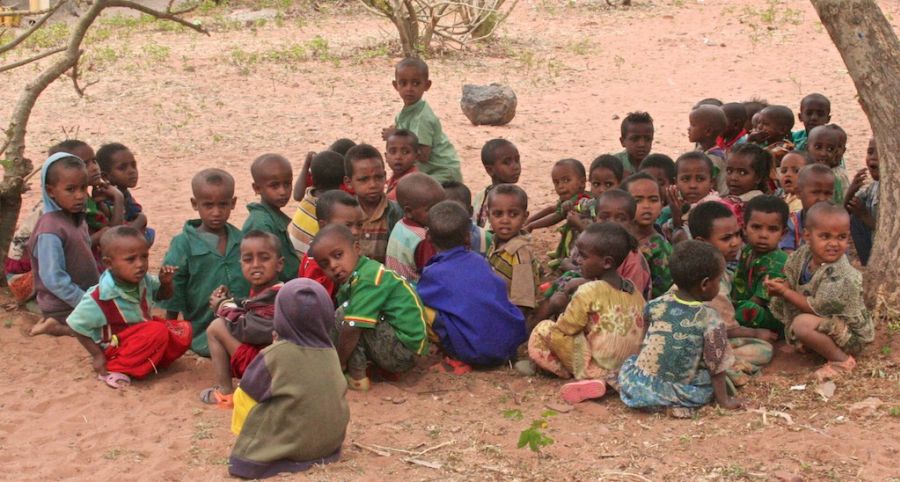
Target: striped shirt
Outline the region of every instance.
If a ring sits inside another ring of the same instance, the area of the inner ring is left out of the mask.
[[[488,260],[493,269],[507,284],[510,300],[516,306],[531,308],[536,307],[537,287],[540,279],[538,262],[533,256],[531,250],[531,240],[529,234],[522,233],[501,245],[493,244],[489,251]],[[497,243],[496,236],[493,243]]]
[[[316,214],[317,197],[312,194],[315,188],[311,187],[307,189],[304,197],[301,201],[288,227],[288,234],[292,244],[299,257],[306,254],[313,239],[319,230],[319,226]]]
[[[417,281],[420,274],[420,268],[417,264],[416,259],[417,249],[426,237],[426,228],[412,223],[405,218],[397,223],[391,233],[386,252],[386,266],[411,281]]]
[[[379,204],[363,223],[362,230],[359,241],[362,254],[381,263],[385,263],[386,255],[390,234],[395,225],[403,216],[402,208],[395,202],[383,197]]]

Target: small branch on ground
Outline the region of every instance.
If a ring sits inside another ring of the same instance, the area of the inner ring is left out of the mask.
[[[174,22],[206,35],[211,34],[202,26],[181,18],[180,15],[186,14],[196,9],[196,6],[189,7],[178,11],[171,11],[172,1],[166,11],[157,10],[129,0],[109,0],[106,6],[113,7],[130,8],[154,17],[161,20],[166,20]]]

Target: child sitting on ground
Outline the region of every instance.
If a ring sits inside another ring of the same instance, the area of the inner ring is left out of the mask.
[[[774,190],[774,184],[777,179],[776,170],[785,154],[793,149],[794,145],[791,141],[791,130],[794,124],[794,114],[788,107],[781,105],[771,105],[766,107],[759,112],[759,124],[748,136],[748,143],[756,143],[771,153],[773,160],[769,177],[771,182],[770,187]]]
[[[107,269],[100,278],[98,284],[87,291],[67,321],[81,344],[91,356],[91,364],[99,379],[112,388],[120,388],[130,383],[130,377],[141,378],[166,367],[183,355],[190,345],[192,335],[190,323],[185,321],[159,321],[151,318],[151,310],[155,301],[167,299],[173,295],[173,276],[178,268],[166,265],[162,266],[157,277],[147,273],[149,262],[149,245],[143,233],[131,226],[117,226],[106,231],[101,240],[103,262]]]
[[[589,170],[588,180],[590,184],[590,190],[595,197],[610,189],[617,187],[621,184],[624,174],[624,168],[621,161],[616,157],[612,155],[602,155],[592,161]]]
[[[387,180],[386,187],[386,195],[389,200],[396,201],[396,187],[400,179],[407,175],[418,171],[416,164],[419,159],[419,146],[418,139],[415,134],[408,130],[404,129],[399,129],[390,134],[386,141],[385,159],[392,172],[391,177]]]
[[[448,181],[441,184],[447,200],[455,201],[462,205],[472,218],[473,213],[471,193],[468,187],[461,183],[456,181]],[[470,227],[470,249],[474,252],[486,257],[492,242],[492,237],[490,232],[483,228],[476,225],[473,220]]]
[[[744,214],[744,232],[747,243],[742,250],[731,293],[735,309],[735,317],[739,324],[746,327],[767,329],[776,333],[780,336],[783,332],[783,325],[769,310],[770,297],[764,286],[764,280],[784,277],[783,269],[789,255],[777,247],[785,233],[789,212],[783,200],[773,196],[763,195],[755,198],[746,204]]]
[[[835,205],[843,205],[850,186],[850,181],[846,170],[841,164],[846,147],[847,136],[843,129],[833,123],[814,128],[810,131],[808,139],[808,152],[813,161],[828,166],[832,171],[835,178],[834,191],[832,200]]]
[[[769,152],[754,144],[742,144],[733,149],[727,160],[726,169],[726,176],[728,187],[727,195],[721,200],[733,210],[740,221],[743,221],[743,213],[744,205],[752,199],[767,192],[769,188],[769,176],[772,157]]]
[[[774,194],[781,198],[788,204],[790,212],[799,212],[802,208],[802,204],[797,194],[797,181],[800,170],[809,163],[809,158],[807,154],[802,152],[792,151],[783,156],[778,172],[779,189]]]
[[[879,160],[875,139],[871,138],[867,149],[866,160],[866,168],[860,169],[855,176],[847,193],[845,207],[851,214],[851,236],[862,266],[866,266],[870,256],[876,228],[878,215],[879,185],[880,181]],[[871,178],[871,182],[867,186],[861,187],[867,176]]]
[[[490,191],[487,202],[489,217],[489,222],[492,227],[492,242],[488,255],[488,260],[495,273],[506,283],[508,296],[511,302],[519,308],[528,320],[536,305],[537,295],[537,286],[540,280],[537,259],[533,256],[530,237],[523,229],[528,213],[528,200],[526,192],[516,184],[499,184]]]
[[[444,199],[445,195],[442,188],[435,179],[423,173],[414,173],[404,178],[398,185],[398,201],[404,212],[404,217],[395,226],[390,235],[386,255],[386,267],[398,273],[413,283],[417,281],[423,269],[435,252],[433,245],[426,240],[426,232],[427,214],[431,207]]]
[[[283,259],[283,266],[279,275],[280,281],[287,281],[296,277],[299,269],[300,260],[291,243],[287,228],[292,220],[282,210],[290,200],[293,176],[290,162],[282,156],[277,154],[263,154],[254,160],[250,169],[253,181],[252,186],[255,193],[260,196],[261,203],[248,203],[247,208],[249,215],[244,224],[242,230],[244,234],[254,230],[271,233],[279,239],[280,252],[279,256]]]
[[[505,283],[496,275],[482,256],[468,249],[471,223],[471,216],[458,202],[445,200],[431,208],[428,215],[428,238],[438,252],[425,268],[417,286],[418,293],[425,305],[437,311],[431,328],[445,356],[442,368],[454,374],[464,374],[471,370],[471,366],[496,366],[516,357],[517,347],[527,339],[524,314],[509,300]]]
[[[275,299],[273,344],[262,351],[248,367],[234,396],[235,409],[232,418],[232,431],[238,435],[228,461],[230,475],[248,479],[261,479],[288,472],[294,473],[339,460],[349,418],[349,409],[345,397],[347,386],[341,372],[339,360],[329,335],[329,327],[333,326],[334,307],[323,288],[310,280],[298,279],[286,283]]]
[[[725,371],[734,363],[727,337],[726,328],[716,312],[705,304],[717,294],[725,264],[720,254],[711,245],[690,239],[676,246],[670,264],[677,290],[647,304],[644,310],[644,322],[649,326],[639,354],[625,361],[618,375],[619,393],[624,404],[630,408],[651,409],[667,409],[671,415],[679,418],[690,417],[695,409],[707,404],[714,398],[719,406],[729,409],[741,408],[743,402],[728,395]]]
[[[625,176],[633,173],[646,157],[651,153],[654,136],[654,129],[653,120],[648,112],[631,112],[622,120],[620,128],[620,141],[623,151],[613,154],[622,162]]]
[[[727,103],[722,106],[722,110],[726,117],[726,126],[723,132],[716,140],[717,144],[726,154],[730,152],[733,146],[749,132],[744,126],[748,123],[747,110],[743,103],[737,102],[733,103]]]
[[[323,228],[314,240],[311,250],[313,257],[330,278],[339,286],[337,300],[339,308],[335,322],[338,353],[342,367],[346,367],[348,383],[351,389],[366,391],[371,385],[366,371],[369,364],[391,373],[406,372],[414,367],[416,358],[426,352],[428,345],[426,330],[432,317],[411,285],[403,276],[360,254],[359,244],[347,227],[339,225],[330,225]],[[427,176],[418,172],[414,176]]]
[[[683,229],[690,209],[701,202],[722,200],[714,189],[714,181],[712,175],[714,165],[708,156],[698,151],[693,151],[681,155],[676,162],[676,181],[674,185],[670,185],[666,193],[669,202],[667,207],[663,209],[659,218],[663,233],[670,242],[674,245],[682,240],[691,238]]]
[[[498,138],[487,141],[481,149],[481,160],[485,170],[491,179],[491,184],[476,194],[473,204],[473,219],[478,227],[482,227],[486,230],[490,230],[487,200],[492,189],[499,184],[517,184],[521,171],[520,155],[517,148],[513,143],[505,139]]]
[[[222,169],[210,168],[201,171],[194,176],[191,183],[192,192],[191,205],[198,212],[199,218],[185,221],[182,232],[174,237],[164,258],[163,264],[178,267],[174,280],[175,289],[172,297],[159,305],[167,311],[166,319],[177,319],[180,312],[182,319],[191,321],[194,337],[190,349],[201,356],[209,356],[206,329],[215,316],[209,302],[212,293],[223,284],[233,296],[246,297],[249,289],[248,283],[241,274],[240,255],[241,232],[227,221],[236,203],[233,177]]]
[[[800,212],[791,212],[787,225],[787,230],[779,245],[782,250],[789,252],[796,250],[804,243],[803,231],[806,212],[816,203],[830,201],[833,195],[835,180],[833,171],[823,164],[810,164],[801,169],[798,175],[796,191],[802,207]]]
[[[651,298],[659,297],[668,291],[672,284],[671,276],[668,266],[668,260],[672,252],[672,246],[656,228],[655,223],[662,209],[662,190],[653,177],[645,172],[639,172],[626,179],[622,184],[622,189],[626,190],[634,199],[636,207],[632,231],[638,241],[640,251],[650,268],[651,280]]]
[[[561,388],[561,396],[566,401],[573,404],[589,399],[602,397],[606,391],[606,378],[614,375],[624,360],[638,351],[645,326],[641,315],[644,305],[644,299],[632,283],[618,274],[617,269],[628,254],[637,248],[637,242],[624,228],[615,223],[596,223],[589,226],[577,239],[576,245],[582,259],[582,274],[587,281],[570,292],[569,288],[558,290],[550,299],[551,313],[562,313],[556,322],[548,318],[536,325],[528,340],[528,354],[537,366],[561,378],[574,378],[580,381],[566,384]]]
[[[795,151],[803,152],[807,150],[808,135],[813,128],[829,123],[831,117],[830,112],[831,105],[829,99],[823,95],[818,93],[813,93],[806,96],[801,100],[798,118],[805,128],[791,133]]]
[[[793,253],[784,268],[785,279],[769,279],[764,283],[773,299],[772,312],[785,323],[785,336],[790,343],[819,354],[828,361],[814,375],[820,380],[831,379],[853,370],[856,365],[854,356],[859,354],[867,344],[874,340],[874,325],[862,297],[862,274],[850,265],[846,253],[850,235],[850,217],[843,208],[829,203],[819,203],[809,209],[804,230],[806,244]]]
[[[578,227],[569,222],[569,217],[576,219],[584,217],[592,220],[596,217],[595,198],[591,192],[585,190],[586,180],[586,173],[583,165],[579,160],[569,158],[561,160],[555,163],[551,171],[551,176],[558,199],[556,205],[544,208],[529,217],[524,228],[528,232],[541,228],[553,226],[564,220],[568,221],[558,229],[561,235],[560,241],[555,251],[550,254],[551,261],[550,266],[554,269],[559,266],[560,262],[571,255],[571,248],[578,233]]]
[[[316,214],[320,228],[332,224],[345,225],[349,230],[358,241],[361,235],[365,216],[356,198],[341,190],[333,190],[321,195],[316,205]],[[310,253],[306,253],[301,261],[298,277],[311,279],[322,285],[333,300],[336,295],[336,286],[320,267]]]
[[[462,181],[459,158],[454,147],[443,130],[440,121],[427,103],[422,98],[425,92],[429,90],[432,83],[429,77],[428,65],[418,57],[406,57],[396,65],[393,86],[403,101],[404,107],[396,116],[394,125],[384,130],[382,134],[384,141],[388,139],[395,129],[406,129],[417,135],[420,153],[418,167],[420,171],[433,177],[439,182],[452,180]]]
[[[30,335],[46,334],[56,336],[73,335],[66,321],[73,309],[78,305],[87,289],[97,284],[99,277],[97,265],[93,260],[87,224],[84,219],[84,209],[87,197],[88,175],[82,160],[66,152],[60,152],[50,156],[44,163],[41,172],[43,212],[35,225],[27,245],[30,258],[37,304],[44,318],[31,328]]]
[[[232,378],[241,379],[247,367],[262,349],[272,343],[272,337],[275,296],[282,286],[278,277],[283,270],[284,259],[281,255],[281,240],[270,232],[252,230],[245,233],[240,248],[241,270],[250,287],[248,298],[233,298],[225,285],[214,290],[210,298],[210,306],[217,316],[206,330],[210,355],[214,371],[215,385],[201,392],[200,399],[203,403],[227,406],[231,404],[233,391]]]
[[[725,326],[735,359],[734,365],[727,372],[730,381],[737,386],[741,386],[749,382],[749,376],[757,373],[772,360],[773,352],[772,344],[780,337],[775,331],[759,328],[749,328],[741,326],[735,318],[735,309],[731,299],[734,273],[728,266],[737,262],[742,245],[741,230],[737,219],[732,211],[719,202],[706,202],[698,205],[691,211],[688,222],[692,234],[696,240],[708,243],[717,249],[724,259],[726,267],[720,282],[719,293],[711,300],[706,303],[717,312]]]
[[[385,182],[386,176],[384,162],[379,151],[369,144],[361,144],[350,149],[345,157],[345,175],[344,182],[351,187],[364,213],[363,224],[359,240],[363,255],[382,263],[386,261],[386,255],[390,234],[399,220],[403,218],[403,210],[397,202],[388,199],[385,193]]]
[[[668,187],[676,182],[676,169],[675,162],[668,156],[664,154],[650,154],[642,162],[638,171],[646,172],[655,178],[661,189],[665,193]],[[667,201],[666,196],[663,196],[663,204],[666,205]]]
[[[313,183],[312,187],[307,188],[303,198],[300,202],[288,228],[288,234],[293,247],[299,258],[309,250],[309,244],[318,230],[318,222],[315,216],[315,208],[318,197],[328,191],[338,189],[345,178],[344,169],[344,157],[335,152],[327,150],[314,155],[311,162],[311,171],[313,178]]]
[[[689,115],[689,123],[688,138],[689,142],[695,143],[696,149],[707,155],[713,161],[713,176],[715,180],[714,186],[720,192],[724,192],[727,186],[725,172],[725,150],[717,145],[717,140],[725,130],[727,122],[726,116],[722,108],[711,105],[701,105],[691,111]]]
[[[153,244],[155,239],[155,229],[148,227],[148,220],[140,205],[135,200],[129,189],[137,186],[139,176],[135,157],[127,147],[119,143],[112,143],[101,146],[96,154],[96,160],[103,176],[111,185],[116,187],[122,194],[124,198],[124,222],[129,225],[142,231],[146,236],[148,243]],[[114,198],[106,201],[109,209],[114,210]]]

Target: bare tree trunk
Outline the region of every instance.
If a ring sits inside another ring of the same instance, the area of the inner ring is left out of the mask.
[[[900,218],[894,210],[900,207],[900,138],[897,134],[898,126],[898,107],[900,103],[900,44],[896,34],[882,12],[873,0],[810,0],[838,50],[856,87],[860,103],[869,120],[875,137],[879,155],[880,184],[879,196],[880,212],[872,255],[865,276],[865,295],[867,303],[877,315],[898,318],[900,303],[900,277],[897,270],[900,265]]]

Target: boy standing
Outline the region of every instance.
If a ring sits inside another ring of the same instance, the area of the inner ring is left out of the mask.
[[[613,155],[622,161],[625,176],[634,173],[643,160],[651,153],[654,136],[654,129],[653,120],[648,112],[631,112],[622,120],[620,143],[624,150]]]
[[[344,170],[346,174],[344,181],[356,194],[356,198],[365,215],[359,240],[363,255],[381,263],[385,262],[389,237],[394,227],[403,216],[403,212],[399,204],[388,199],[385,194],[385,184],[386,176],[384,162],[380,152],[369,144],[360,144],[348,150],[345,156]]]
[[[288,228],[288,233],[293,247],[298,257],[306,254],[309,248],[309,244],[318,230],[318,223],[315,214],[315,206],[319,195],[331,190],[338,189],[344,179],[344,157],[333,151],[328,150],[315,154],[311,162],[311,172],[313,179],[313,186],[306,189],[305,194],[296,211]]]
[[[802,152],[807,150],[809,132],[816,127],[827,124],[830,120],[830,102],[828,98],[821,94],[817,93],[813,93],[804,97],[801,101],[798,118],[805,128],[791,133],[792,141],[794,144],[794,150]]]
[[[434,247],[426,238],[427,212],[436,204],[446,198],[443,189],[436,180],[422,173],[415,173],[404,178],[398,185],[398,201],[404,212],[404,217],[395,226],[391,232],[386,251],[386,266],[413,282],[417,281],[423,268],[435,253]]]
[[[530,236],[522,230],[528,215],[528,198],[524,190],[515,184],[501,184],[494,187],[488,195],[489,221],[493,229],[492,245],[489,251],[488,260],[493,269],[506,282],[509,300],[520,309],[527,318],[536,305],[539,277],[538,264],[532,253]]]
[[[490,230],[487,201],[490,191],[499,184],[517,184],[521,171],[520,155],[515,145],[507,140],[498,138],[487,141],[481,151],[481,160],[485,170],[491,179],[491,184],[483,190],[477,193],[473,202],[473,220],[477,226],[482,227],[486,230]]]
[[[440,121],[429,106],[422,98],[424,94],[431,86],[428,67],[424,61],[418,58],[409,57],[402,60],[396,65],[393,86],[403,101],[404,107],[396,117],[394,126],[383,131],[383,137],[386,142],[395,129],[406,129],[414,133],[418,139],[420,156],[418,166],[419,170],[433,177],[439,182],[452,180],[462,181],[459,158],[455,149],[442,129]]]
[[[832,201],[837,205],[843,205],[850,186],[850,181],[846,170],[841,164],[846,147],[847,136],[844,130],[835,124],[829,124],[814,128],[810,131],[808,139],[808,152],[813,161],[828,166],[832,171],[835,177],[834,190]]]
[[[866,160],[866,168],[860,169],[855,176],[846,197],[845,207],[851,214],[851,235],[862,265],[866,266],[870,256],[878,218],[879,190],[880,179],[879,160],[875,139],[871,138],[867,149]],[[871,178],[871,182],[863,188],[862,185],[867,175]]]
[[[200,171],[193,177],[191,205],[199,213],[199,218],[185,222],[182,232],[173,238],[162,264],[176,267],[173,296],[159,305],[167,311],[166,319],[177,319],[179,314],[191,322],[194,337],[190,349],[201,356],[209,356],[206,329],[214,317],[209,301],[212,293],[223,284],[235,296],[246,297],[250,288],[241,273],[240,256],[241,231],[227,222],[236,203],[233,177],[222,169],[211,168]]]
[[[264,154],[253,161],[251,165],[252,186],[255,193],[260,196],[261,203],[249,203],[247,207],[249,215],[241,230],[245,234],[253,230],[257,230],[270,233],[276,236],[280,242],[280,256],[284,259],[283,267],[279,276],[280,281],[287,281],[296,277],[298,272],[300,261],[296,252],[292,246],[287,231],[291,219],[280,210],[289,203],[292,187],[292,169],[288,160],[279,154]]]

